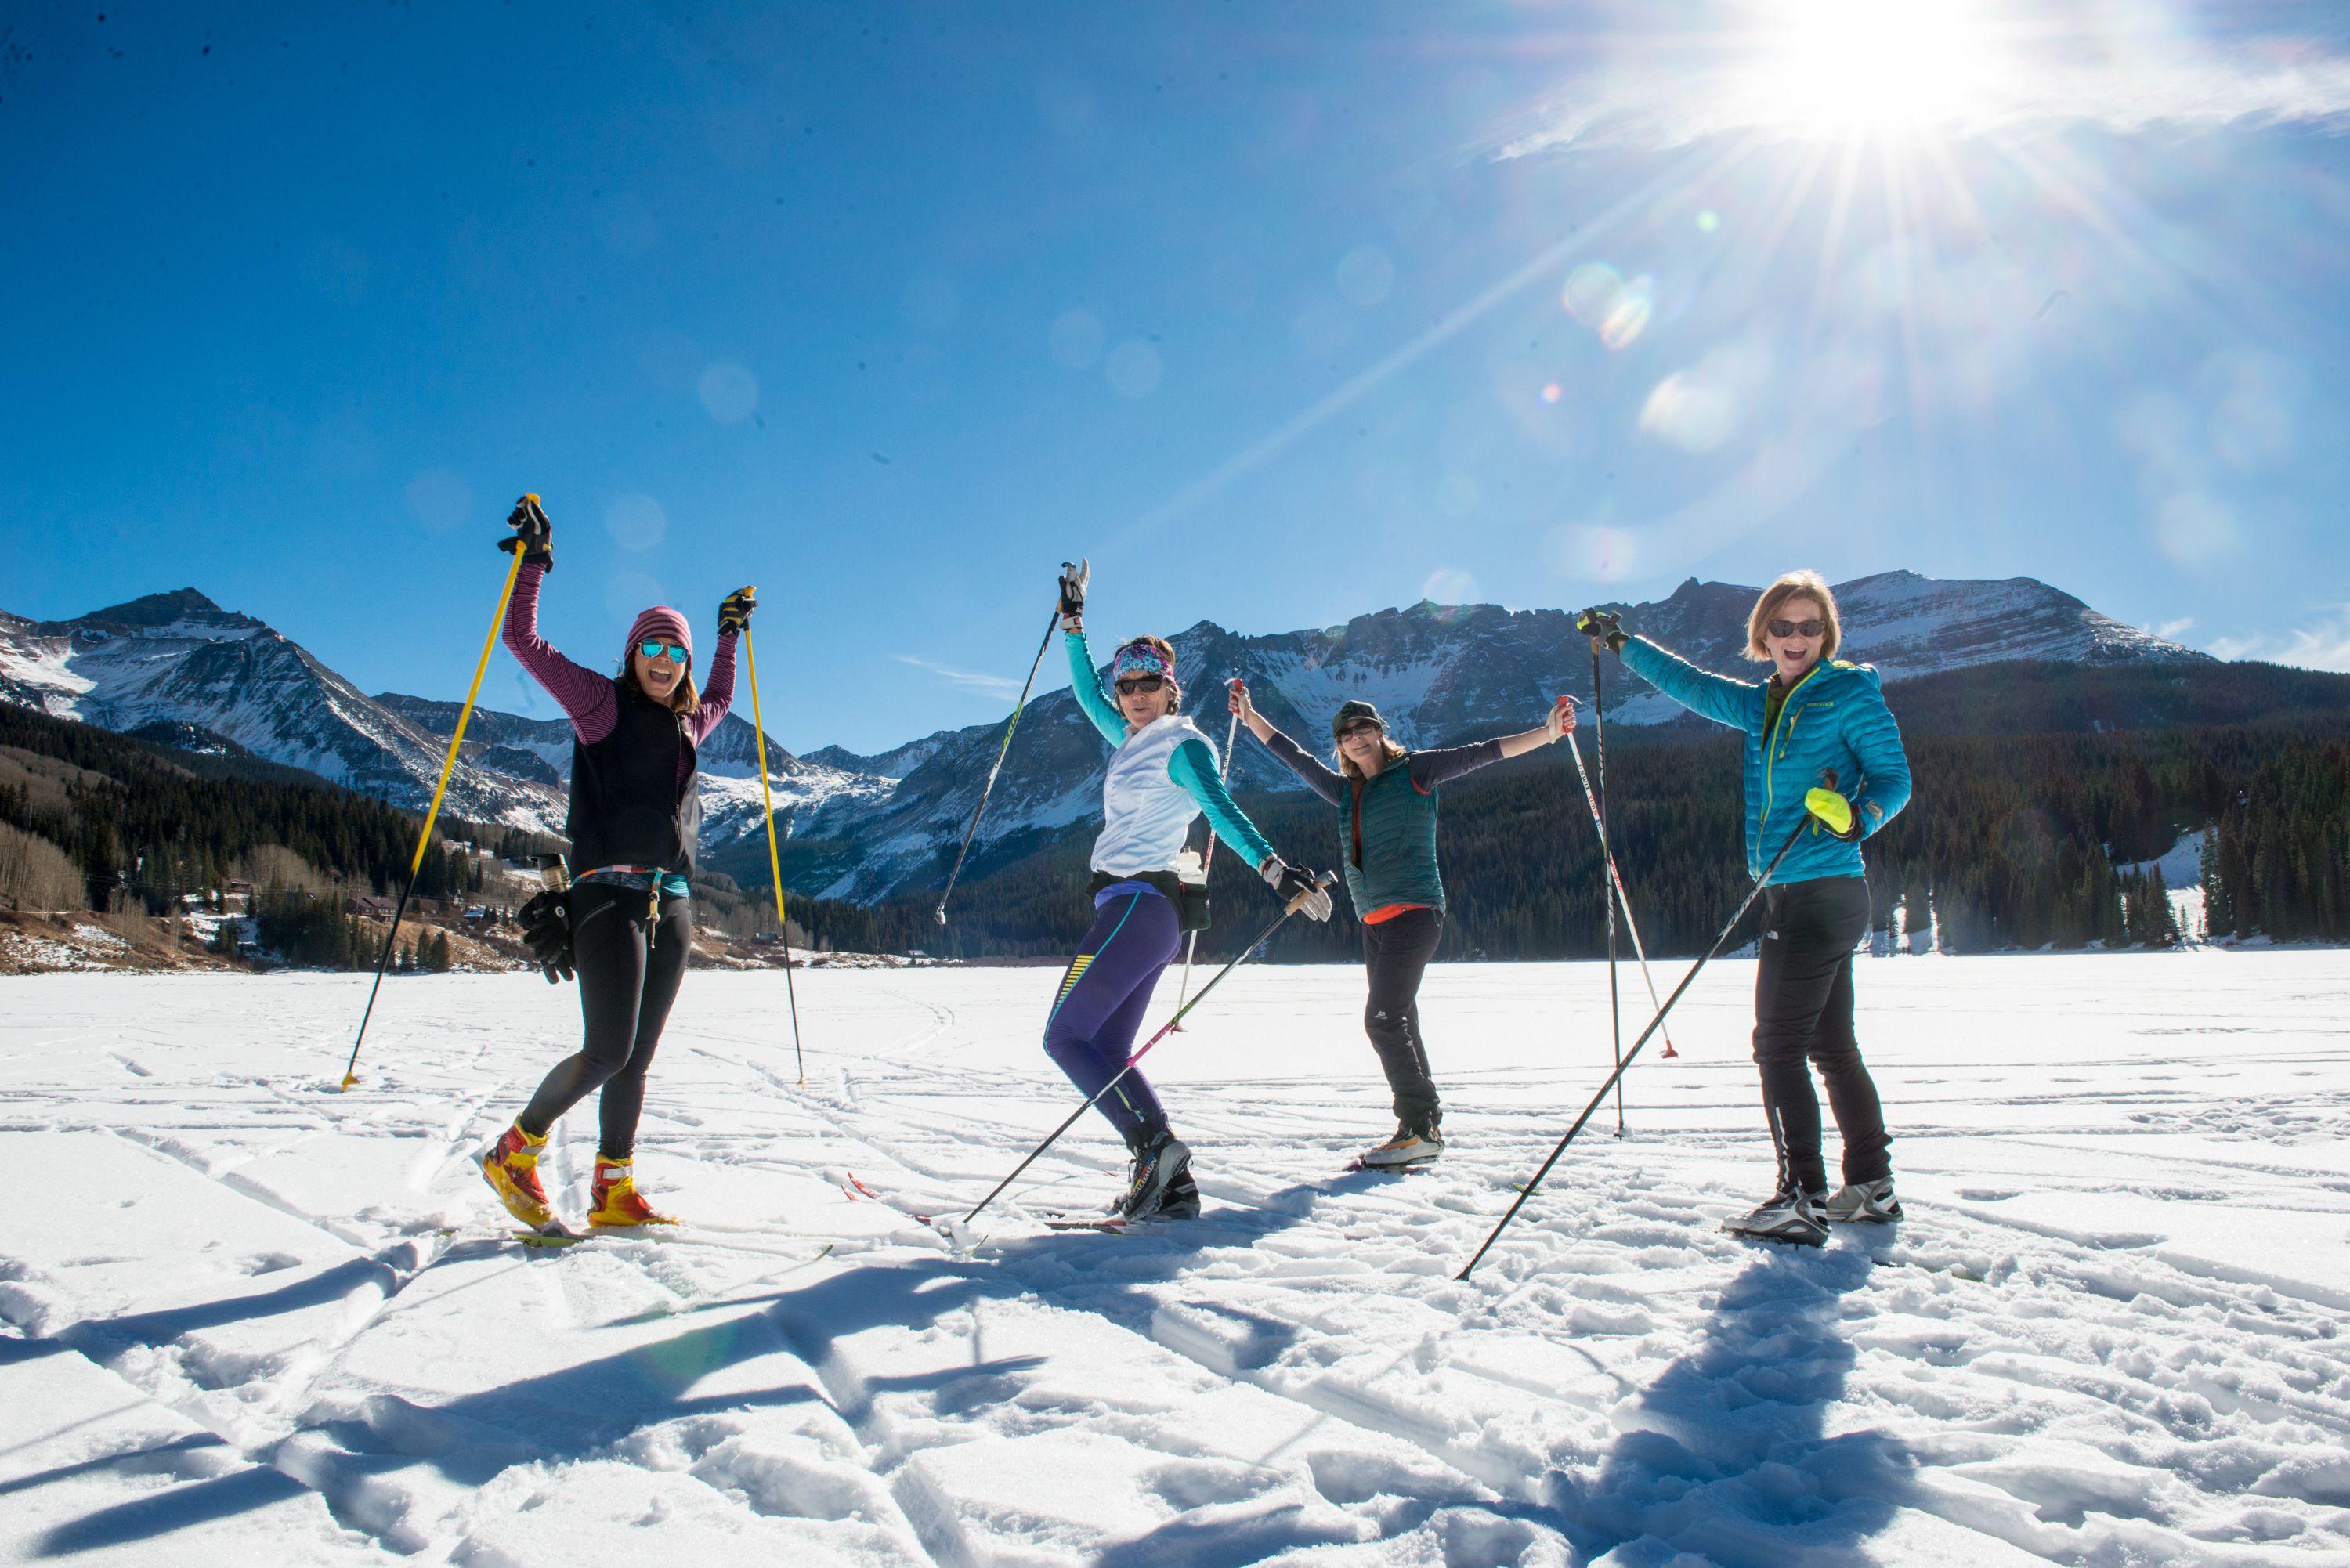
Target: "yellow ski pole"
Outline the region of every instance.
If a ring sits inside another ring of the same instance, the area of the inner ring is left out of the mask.
[[[369,996],[340,1087],[345,1093],[357,1084],[356,1064],[402,917],[424,859],[435,821],[455,764],[468,722],[499,635],[523,560],[524,551],[516,547],[464,704],[461,710],[411,861],[410,872],[389,929]],[[535,493],[529,496],[534,503],[539,499]]]
[[[780,860],[764,742],[765,737],[758,691],[755,655],[748,619],[743,626],[743,645],[754,703],[754,724],[764,808],[779,937],[783,944],[787,992],[800,1086],[806,1086],[805,1060],[797,1018]],[[746,587],[742,592],[755,597],[755,587]]]

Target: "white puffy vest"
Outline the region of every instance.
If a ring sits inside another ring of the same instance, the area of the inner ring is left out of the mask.
[[[1104,827],[1097,840],[1090,863],[1094,870],[1118,875],[1175,870],[1192,821],[1201,813],[1190,793],[1169,774],[1174,750],[1187,741],[1199,739],[1209,746],[1212,766],[1213,744],[1187,716],[1170,714],[1128,735],[1113,754],[1104,782]]]

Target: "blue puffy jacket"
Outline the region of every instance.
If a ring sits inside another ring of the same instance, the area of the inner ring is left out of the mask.
[[[1826,783],[1823,771],[1835,770],[1836,789],[1851,800],[1865,836],[1880,829],[1904,808],[1911,796],[1912,779],[1897,723],[1883,698],[1878,673],[1871,667],[1822,659],[1789,691],[1769,734],[1765,735],[1766,682],[1745,682],[1708,672],[1636,636],[1622,648],[1623,662],[1665,694],[1700,715],[1743,732],[1747,857],[1750,876],[1760,878],[1769,859],[1805,817],[1805,792]],[[1841,841],[1814,820],[1770,879],[1778,884],[1865,874],[1859,842]]]

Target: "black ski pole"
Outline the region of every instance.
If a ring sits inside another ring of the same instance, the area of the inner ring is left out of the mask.
[[[1281,913],[1231,961],[1216,972],[1142,1047],[1133,1052],[1120,1071],[1081,1105],[962,1219],[967,1225],[1107,1094],[1159,1042],[1175,1031],[1184,1016],[1274,934],[1310,895],[1301,895],[1284,906]],[[1336,873],[1323,872],[1317,879],[1317,888],[1326,889],[1336,883]]]
[[[1571,732],[1566,736],[1602,847],[1605,872],[1611,882],[1626,931],[1631,941],[1653,1008],[1661,1007],[1661,998],[1656,989],[1627,891],[1613,857],[1595,793],[1577,742]],[[1663,1033],[1662,1056],[1669,1059],[1679,1055],[1667,1028]]]
[[[1030,691],[1061,616],[1057,605],[1011,716],[998,753],[966,829],[958,856],[934,912],[936,922],[942,926],[946,923],[946,906],[960,872],[1020,721]]]
[[[1784,842],[1705,954],[1695,962],[1571,1127],[1529,1180],[1523,1185],[1515,1200],[1455,1279],[1464,1281],[1509,1225],[1581,1129],[1603,1104],[1610,1089],[1617,1086],[1627,1068],[1708,962],[1720,951],[1787,854],[1810,825],[1808,815]]]
[[[1617,1066],[1617,1137],[1625,1137],[1626,1128],[1620,1080],[1623,1054],[1617,965],[1618,950],[1616,900],[1603,876],[1603,901],[1606,905],[1612,1048]],[[1607,793],[1605,747],[1605,711],[1599,638],[1593,638],[1590,642],[1595,695],[1595,753],[1596,778],[1596,802],[1603,860],[1609,861],[1607,819]],[[1613,868],[1611,860],[1603,870]]]

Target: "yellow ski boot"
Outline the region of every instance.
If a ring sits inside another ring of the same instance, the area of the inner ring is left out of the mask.
[[[599,1155],[596,1163],[591,1192],[590,1228],[598,1230],[680,1223],[675,1217],[657,1211],[636,1191],[630,1158],[612,1160]]]
[[[544,1136],[534,1137],[515,1123],[479,1158],[483,1177],[509,1213],[523,1225],[536,1231],[553,1225],[554,1217],[536,1169],[538,1153],[546,1141]]]

